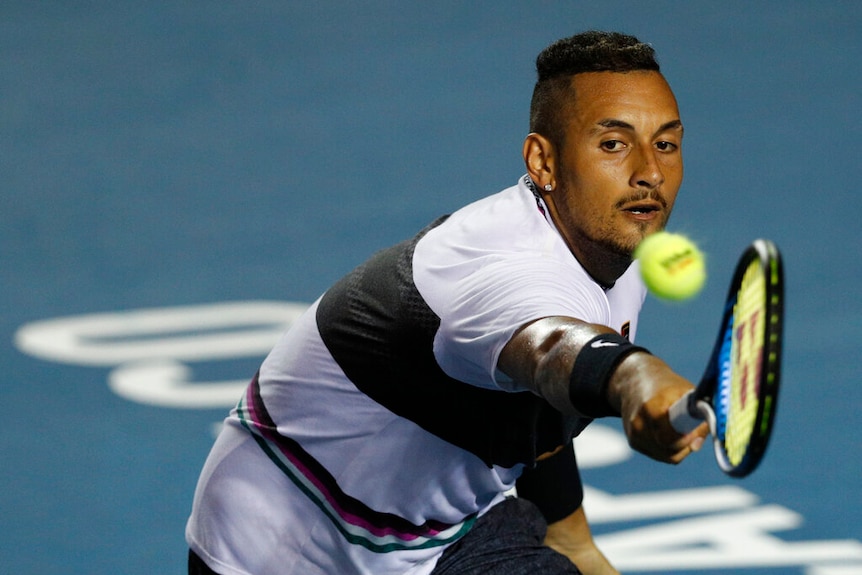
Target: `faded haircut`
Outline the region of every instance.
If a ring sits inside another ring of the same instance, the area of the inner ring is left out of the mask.
[[[571,77],[580,73],[609,71],[622,73],[640,70],[661,71],[653,48],[635,37],[615,32],[590,31],[559,40],[543,50],[536,59],[536,69],[538,77],[533,93],[530,110],[530,132],[538,133],[548,138],[555,146],[560,147],[564,144],[566,104],[572,100]]]

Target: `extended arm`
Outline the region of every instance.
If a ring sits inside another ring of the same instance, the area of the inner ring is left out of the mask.
[[[602,391],[609,408],[620,415],[629,442],[632,447],[659,461],[677,463],[701,446],[706,432],[705,425],[685,436],[680,436],[670,426],[667,415],[670,405],[694,386],[689,381],[675,373],[660,359],[645,352],[634,352],[624,357],[611,374]],[[568,414],[590,414],[583,406],[573,404],[571,386],[584,385],[596,383],[572,381],[572,371],[583,346],[599,335],[615,333],[609,328],[566,317],[549,317],[530,323],[516,333],[502,351],[498,364],[501,371],[544,398],[557,409]]]

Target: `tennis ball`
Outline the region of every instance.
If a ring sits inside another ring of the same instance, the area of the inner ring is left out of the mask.
[[[704,256],[695,244],[684,235],[661,231],[646,237],[636,249],[634,255],[640,261],[640,271],[644,282],[652,294],[665,300],[682,301],[696,296],[705,284],[706,276]]]

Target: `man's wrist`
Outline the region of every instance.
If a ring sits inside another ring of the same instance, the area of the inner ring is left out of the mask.
[[[569,379],[569,397],[572,404],[577,411],[585,416],[594,418],[620,415],[620,403],[618,398],[609,396],[608,390],[611,379],[618,366],[630,355],[637,352],[650,353],[646,349],[635,345],[620,335],[613,333],[605,333],[594,337],[581,348],[575,360]]]

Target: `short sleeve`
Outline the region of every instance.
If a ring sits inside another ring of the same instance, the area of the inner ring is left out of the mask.
[[[531,258],[519,257],[491,264],[455,283],[446,307],[440,315],[441,325],[434,342],[434,352],[438,362],[447,374],[457,379],[484,386],[500,386],[495,376],[497,361],[503,348],[517,330],[528,323],[544,317],[559,316],[575,317],[587,321],[603,321],[607,316],[602,294],[595,291],[590,284],[575,281],[566,271],[549,261],[538,262]]]

